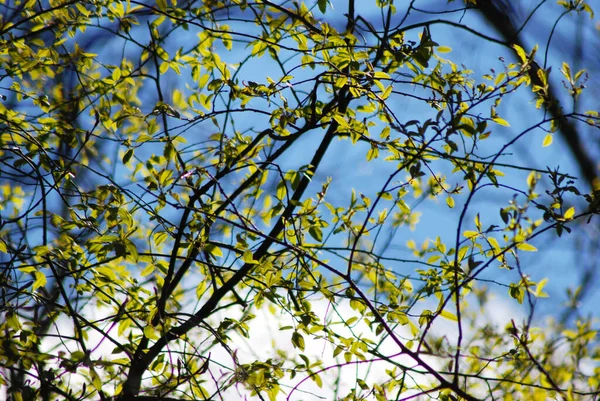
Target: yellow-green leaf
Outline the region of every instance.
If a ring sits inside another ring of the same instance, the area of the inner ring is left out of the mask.
[[[304,350],[305,348],[305,342],[303,337],[299,332],[295,331],[292,335],[292,343],[293,345],[301,350]]]
[[[113,269],[109,267],[105,266],[101,266],[96,269],[97,273],[104,276],[110,280],[111,281],[116,281],[117,277]]]
[[[565,213],[564,216],[565,219],[572,219],[575,214],[575,209],[574,207],[570,207]]]
[[[449,320],[456,321],[458,321],[457,316],[445,310],[442,310],[441,315],[443,317]]]
[[[536,252],[537,250],[537,248],[530,244],[523,242],[516,244],[517,249],[524,251],[532,252]]]
[[[548,282],[548,278],[543,278],[537,285],[534,294],[537,297],[541,298],[545,298],[549,296],[546,292],[543,291],[543,289]]]
[[[245,263],[252,264],[257,264],[257,260],[256,262],[253,258],[253,254],[250,250],[246,250],[243,255],[242,258],[242,259]]]
[[[161,11],[165,11],[167,7],[167,3],[166,0],[157,0],[156,3],[158,7]]]
[[[470,231],[468,230],[463,232],[463,236],[470,239],[471,238],[473,238],[479,236],[479,233],[476,231]]]
[[[502,118],[498,117],[495,117],[491,119],[496,123],[503,126],[510,127],[510,125],[507,121]]]
[[[525,63],[527,60],[527,55],[523,48],[516,44],[515,44],[512,46],[516,52],[522,63]]]
[[[150,274],[155,271],[155,267],[153,264],[149,264],[140,272],[140,276],[143,277],[144,277]]]
[[[46,277],[44,273],[40,271],[35,271],[34,274],[35,280],[33,284],[33,290],[35,290],[38,288],[43,287],[45,286],[47,281]]]
[[[154,340],[159,338],[158,334],[160,333],[153,327],[154,326],[148,324],[144,327],[143,332],[146,337],[151,340]]]
[[[380,96],[381,99],[384,100],[388,98],[392,92],[393,88],[392,84],[385,89],[385,90]]]
[[[550,133],[548,133],[545,137],[543,141],[543,147],[546,147],[551,145],[553,141],[553,135]]]
[[[376,71],[375,73],[374,71],[373,77],[377,79],[388,79],[390,78],[389,74],[386,73],[382,71]]]
[[[92,383],[95,389],[99,391],[103,390],[102,389],[102,381],[99,376],[93,368],[91,368],[90,371],[90,376],[92,379]]]
[[[206,251],[210,254],[216,257],[223,257],[223,253],[220,247],[217,246],[213,244],[207,244],[205,247],[205,251]]]
[[[319,375],[317,374],[313,374],[315,375],[311,376],[312,380],[316,383],[319,388],[321,388],[323,387],[323,383]]]

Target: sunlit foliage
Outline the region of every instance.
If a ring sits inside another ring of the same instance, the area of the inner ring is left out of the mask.
[[[519,143],[535,137],[536,152],[552,150],[554,136],[568,120],[598,127],[599,113],[576,102],[584,91],[586,73],[564,62],[557,68],[564,78],[564,95],[578,104],[553,116],[547,69],[539,67],[540,50],[493,38],[458,20],[429,15],[409,24],[407,16],[420,10],[416,2],[371,1],[368,7],[379,9],[373,21],[361,16],[359,1],[206,1],[0,1],[0,263],[1,310],[0,384],[9,400],[34,400],[287,399],[585,400],[600,396],[597,320],[582,317],[569,325],[538,318],[536,305],[551,277],[531,277],[522,261],[524,253],[545,253],[544,239],[580,229],[597,211],[596,193],[578,185],[575,172],[534,168],[525,161],[508,157]],[[496,67],[481,75],[463,64],[437,27],[472,35],[497,60]],[[527,126],[513,124],[504,106],[520,96],[531,100],[525,112],[536,120]],[[492,295],[514,302],[515,313],[499,325],[481,317],[500,313]],[[422,205],[435,205],[453,226],[443,228],[421,221],[434,209]],[[454,13],[477,15],[477,1],[449,2]],[[558,3],[566,13],[594,13],[588,2]],[[242,355],[241,342],[257,349],[272,341],[270,355]],[[258,329],[268,321],[274,327],[269,339]],[[481,199],[495,199],[492,205],[482,206]]]

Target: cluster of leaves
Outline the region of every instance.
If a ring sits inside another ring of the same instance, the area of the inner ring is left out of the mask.
[[[595,210],[594,193],[585,197],[591,210],[577,213],[572,203],[584,200],[572,177],[557,170],[540,171],[502,161],[522,138],[544,131],[546,147],[562,122],[541,112],[548,105],[547,72],[536,65],[535,52],[505,43],[505,49],[518,55],[516,61],[482,76],[446,58],[452,49],[439,44],[433,28],[440,20],[409,24],[391,1],[376,1],[384,22],[366,20],[349,0],[343,23],[328,22],[329,2],[174,1],[24,1],[5,9],[0,22],[1,88],[0,116],[1,256],[0,383],[12,400],[54,399],[224,399],[231,390],[270,401],[295,396],[307,378],[321,388],[328,373],[365,365],[385,365],[385,374],[332,385],[339,399],[437,398],[442,399],[583,399],[599,392],[598,370],[588,374],[582,361],[598,361],[600,355],[592,320],[579,320],[575,329],[557,325],[548,331],[534,326],[535,299],[545,297],[546,279],[533,280],[522,265],[520,253],[534,251],[533,238],[571,230],[573,221],[589,218]],[[238,354],[239,342],[260,343],[253,325],[265,308],[288,323],[279,328],[288,342],[275,344],[276,357],[249,359]],[[495,129],[509,126],[501,105],[513,96],[534,92],[533,112],[540,109],[538,122],[488,147]],[[499,328],[480,322],[473,301],[485,312],[492,289],[528,305],[528,317]],[[437,201],[455,217],[455,232],[431,235],[420,245],[410,236],[421,220],[418,205]],[[353,180],[340,171],[326,172],[326,163],[336,161],[345,145],[362,158],[352,163],[375,165],[380,173],[367,183],[354,181],[352,190],[334,190]],[[496,214],[473,212],[475,200],[484,192],[506,199]],[[581,95],[583,74],[562,66],[572,97]],[[598,112],[564,112],[561,119],[598,125]],[[309,349],[314,342],[326,347],[331,364]],[[439,320],[452,325],[454,334],[435,334]],[[529,176],[508,181],[502,177],[526,170]],[[536,190],[542,180],[551,188],[543,197]],[[409,258],[399,257],[398,245],[408,248]],[[453,23],[451,28],[474,32],[472,28]],[[461,12],[477,13],[469,1]]]

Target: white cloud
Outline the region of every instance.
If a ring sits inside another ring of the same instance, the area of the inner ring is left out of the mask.
[[[271,360],[277,362],[285,358],[299,362],[303,361],[299,354],[305,355],[310,362],[321,361],[322,367],[312,369],[313,373],[319,373],[323,383],[322,389],[304,372],[299,371],[293,379],[289,374],[295,368],[295,364],[283,363],[287,375],[280,381],[282,391],[276,399],[297,400],[329,400],[346,395],[352,388],[364,395],[368,393],[361,390],[358,381],[363,380],[369,385],[376,383],[383,384],[390,378],[386,371],[395,368],[392,363],[366,355],[368,361],[360,361],[355,358],[349,363],[344,363],[343,352],[333,358],[334,347],[322,331],[314,338],[305,334],[305,351],[292,347],[291,337],[294,330],[280,330],[286,326],[295,326],[293,319],[287,314],[279,312],[272,314],[266,304],[261,309],[252,311],[256,316],[249,324],[250,339],[235,333],[230,334],[231,340],[227,342],[229,350],[218,344],[210,350],[210,374],[217,380],[232,383],[221,395],[225,399],[250,399],[250,392],[243,384],[235,382],[233,373],[236,368],[231,353],[235,355],[240,364]],[[313,299],[311,308],[324,326],[332,327],[336,334],[347,339],[358,338],[372,340],[375,347],[379,340],[374,332],[345,301],[334,307],[325,299]],[[520,321],[525,317],[522,309],[500,296],[491,296],[488,304],[476,320],[478,326],[488,323],[500,328],[511,320]],[[96,331],[90,331],[86,343],[92,353],[92,360],[107,360],[115,358],[111,353],[116,346]],[[389,336],[376,347],[383,354],[389,357],[396,363],[409,368],[419,368],[409,356],[401,354],[398,346]],[[74,341],[64,341],[51,335],[43,344],[42,351],[56,355],[60,352],[70,353],[78,350]],[[456,322],[440,318],[432,325],[431,332],[434,336],[446,336],[451,343],[457,332]],[[75,336],[71,319],[61,317],[51,333],[66,338]],[[90,304],[83,311],[88,321],[97,321],[113,313],[106,308],[101,310]],[[82,374],[89,374],[88,369],[81,367],[68,378],[74,387],[82,383]],[[227,318],[241,319],[242,310],[234,312],[227,310],[227,314],[212,316],[213,323]],[[212,341],[211,334],[205,330],[197,331],[190,335],[198,341]],[[423,354],[423,359],[435,369],[442,368],[443,360]],[[394,334],[406,341],[410,336],[409,329],[403,325]],[[350,328],[343,326],[339,316],[345,319],[355,316],[359,318]],[[426,375],[408,374],[406,379],[424,383]],[[108,321],[102,328],[116,337],[117,328]],[[208,391],[216,391],[216,386],[209,381],[204,384]],[[175,352],[169,358],[176,361],[178,356]],[[434,310],[436,306],[432,303],[427,306]],[[171,351],[176,351],[178,347],[172,346]],[[204,360],[198,359],[198,367]],[[106,388],[110,394],[113,388]],[[54,359],[56,366],[60,362]]]

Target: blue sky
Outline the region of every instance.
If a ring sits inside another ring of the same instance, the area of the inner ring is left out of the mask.
[[[335,141],[324,163],[317,172],[307,192],[307,197],[319,191],[324,180],[331,176],[333,180],[327,198],[334,204],[347,205],[352,189],[373,198],[395,166],[378,160],[367,163],[364,156],[369,147],[363,143],[353,147],[346,141]],[[562,298],[565,286],[576,284],[578,276],[577,264],[580,253],[576,245],[578,237],[565,234],[559,241],[551,232],[532,242],[540,249],[539,253],[523,254],[521,262],[535,281],[550,276],[550,282],[547,288],[553,297],[543,303],[551,305]],[[431,25],[432,39],[440,45],[452,47],[452,52],[440,55],[459,65],[463,64],[473,71],[477,79],[492,68],[498,71],[504,68],[500,56],[508,63],[516,60],[510,51],[447,25]],[[432,239],[439,235],[449,245],[455,241],[459,213],[465,197],[457,196],[457,206],[452,210],[444,203],[444,196],[437,201],[420,201],[408,198],[409,205],[421,213],[421,221],[413,232],[406,227],[398,231],[387,256],[411,257],[405,242],[412,238],[419,245],[427,238]],[[564,148],[559,135],[555,134],[553,146],[542,148],[544,133],[537,131],[524,136],[500,161],[541,169],[560,166],[561,171],[577,175],[577,168]],[[492,135],[479,149],[480,154],[494,154],[497,149],[524,129],[538,122],[544,113],[534,110],[532,93],[524,89],[517,94],[506,98],[499,110],[501,116],[510,122],[511,127],[492,126]],[[470,207],[463,230],[472,229],[474,215],[480,212],[485,226],[500,223],[499,208],[505,205],[514,193],[507,191],[486,191],[476,197]],[[546,3],[534,16],[524,32],[526,36],[540,42],[539,56],[544,53],[551,25],[561,11],[555,3]],[[553,65],[552,77],[556,86],[560,86],[560,68],[563,42],[558,39],[577,34],[577,27],[587,21],[585,16],[565,18],[559,26],[562,37],[557,34],[550,47],[548,65]],[[490,36],[499,36],[474,12],[426,16],[413,10],[406,20],[405,25],[441,18],[459,22]],[[278,77],[282,74],[275,62],[267,55],[244,65],[238,75],[239,81],[265,83],[268,76]],[[431,118],[437,112],[422,102],[399,96],[390,98],[389,105],[402,120]],[[307,163],[323,132],[309,132],[292,153],[282,161],[282,168],[296,168]],[[110,45],[93,43],[100,59],[108,65],[119,59],[122,54],[136,54],[139,48],[115,40]],[[195,87],[189,78],[189,71],[184,71],[181,77],[170,71],[163,79],[162,86],[167,98],[175,88],[189,95]],[[198,29],[192,26],[189,31],[170,35],[167,41],[167,49],[173,54],[177,48],[189,49],[197,39]],[[327,20],[336,28],[343,29],[345,22],[345,2],[336,0],[324,16],[315,8],[315,16]],[[235,123],[238,131],[252,130],[258,132],[268,127],[268,121],[255,113],[248,117],[244,112]],[[207,137],[218,129],[209,122],[205,122],[184,133],[190,143]],[[358,1],[356,13],[371,21],[381,19],[374,1]],[[243,58],[247,50],[243,44],[237,44],[231,53],[219,45],[214,50],[224,59],[233,63]],[[507,176],[499,180],[504,184],[523,188],[527,172],[503,169]],[[150,86],[141,92],[143,114],[149,114],[154,106],[155,94]],[[487,275],[506,283],[515,276],[504,271],[500,272],[491,268]],[[308,69],[296,69],[292,84],[314,75],[315,71]],[[421,9],[438,10],[446,6],[445,2],[428,1],[417,4]],[[422,28],[406,32],[406,39],[418,42]],[[433,166],[436,172],[444,172],[450,177],[449,164],[440,163]],[[148,37],[141,25],[135,40],[147,44]],[[223,21],[236,29],[251,29],[243,23]],[[392,20],[399,20],[403,14],[404,3],[398,5],[398,14]],[[401,173],[395,179],[399,185],[407,179],[407,174]],[[396,267],[401,270],[411,271],[414,267],[410,263]],[[382,125],[373,128],[372,136],[377,137]],[[181,125],[181,121],[170,119],[171,127]],[[295,88],[310,90],[310,85],[299,85]],[[419,91],[415,88],[401,87],[406,92]],[[584,228],[598,233],[593,224]],[[592,104],[589,96],[584,98],[583,103]],[[142,158],[148,155],[147,151],[136,154]],[[451,4],[459,9],[459,1]],[[291,59],[292,65],[299,61]],[[284,91],[283,96],[292,96]],[[540,193],[545,188],[540,184]],[[158,146],[154,151],[161,152]]]
[[[395,167],[377,160],[367,163],[364,157],[369,145],[351,146],[349,141],[336,141],[324,163],[317,172],[306,195],[317,193],[326,177],[334,177],[327,198],[334,203],[347,204],[352,188],[372,198]],[[551,231],[532,242],[540,251],[536,253],[522,253],[521,260],[524,271],[537,281],[549,276],[550,282],[546,288],[553,297],[543,301],[551,312],[556,302],[563,300],[565,286],[577,284],[578,270],[575,266],[581,253],[576,246],[577,236],[564,234],[560,240]],[[440,45],[452,47],[452,52],[440,55],[459,65],[463,64],[474,71],[473,76],[477,78],[493,69],[499,71],[516,59],[508,49],[476,38],[462,30],[440,24],[431,26],[432,39]],[[421,222],[414,232],[405,227],[397,233],[389,254],[399,257],[409,257],[411,253],[406,246],[407,240],[414,239],[419,245],[427,238],[432,239],[439,235],[445,242],[454,243],[458,218],[465,196],[457,196],[455,209],[448,208],[443,197],[438,201],[413,202],[411,206],[421,213]],[[541,169],[560,167],[560,171],[577,175],[578,171],[558,134],[554,134],[554,143],[548,148],[541,147],[545,132],[533,131],[520,140],[498,161],[505,163]],[[498,148],[543,117],[543,112],[534,108],[534,98],[529,90],[521,90],[518,94],[507,97],[499,109],[501,116],[511,123],[510,128],[491,124],[492,135],[479,149],[480,154],[494,154]],[[463,230],[473,228],[473,217],[480,212],[485,226],[500,223],[499,208],[505,206],[514,193],[509,190],[499,191],[485,191],[476,197],[470,207]],[[524,31],[530,50],[535,40],[540,43],[538,61],[546,48],[546,40],[560,11],[559,5],[547,3],[533,17]],[[443,18],[458,22],[493,37],[499,36],[476,12],[426,16],[413,10],[406,20],[406,25],[433,19]],[[282,74],[276,64],[268,55],[244,65],[238,73],[239,81],[265,83],[268,76],[275,78]],[[404,120],[429,118],[437,112],[423,103],[402,97],[390,98],[390,107]],[[302,139],[295,151],[281,162],[283,168],[296,168],[308,162],[306,155],[312,155],[322,133],[310,132]],[[345,1],[335,1],[324,17],[315,7],[315,15],[328,21],[336,28],[343,29],[345,22]],[[560,86],[561,38],[557,33],[549,49],[548,66],[553,65],[552,79],[555,85]],[[250,118],[241,113],[235,128],[241,131],[248,129],[258,132],[269,126],[268,122],[255,114]],[[500,179],[501,183],[523,189],[528,172],[504,169],[506,176]],[[381,17],[373,2],[357,2],[357,13],[369,20],[374,21]],[[561,35],[566,36],[580,24],[585,16],[564,18],[559,26]],[[234,51],[228,52],[222,47],[216,49],[223,59],[233,63],[243,58],[243,46],[234,47]],[[505,283],[515,279],[515,275],[491,268],[484,277],[496,278]],[[183,90],[185,81],[171,72],[162,89],[175,88]],[[445,2],[430,2],[419,4],[420,9],[439,10],[446,6]],[[180,35],[169,37],[170,46],[186,48],[187,41]],[[294,70],[294,83],[315,73],[309,69]],[[419,41],[420,28],[406,33],[406,40]],[[449,164],[437,164],[436,168],[450,176]],[[197,128],[216,131],[215,127],[208,121]],[[231,22],[234,29],[249,29],[244,24]],[[394,19],[400,18],[404,4],[398,4],[398,14]],[[542,193],[547,188],[542,180],[537,189]],[[407,174],[398,174],[398,183],[407,178]],[[373,129],[373,138],[378,136],[380,126]],[[190,42],[197,32],[190,28]],[[149,113],[149,105],[144,104],[143,111]],[[397,268],[411,270],[409,264]],[[581,210],[585,202],[574,205]],[[580,180],[580,188],[585,189],[585,184]],[[596,230],[591,224],[586,230]],[[400,88],[410,93],[411,88]],[[452,5],[459,9],[460,2]],[[590,102],[585,96],[583,103]]]
[[[335,142],[306,193],[310,197],[321,189],[322,182],[332,176],[332,183],[326,199],[337,205],[347,206],[353,189],[373,199],[389,175],[394,171],[395,165],[378,160],[367,163],[364,158],[369,146],[360,143],[355,147],[345,140]],[[537,309],[540,320],[556,311],[556,305],[564,301],[565,288],[576,284],[581,270],[577,264],[586,262],[581,250],[582,236],[564,234],[560,240],[551,231],[531,242],[540,250],[536,253],[521,253],[521,263],[525,272],[537,281],[549,276],[550,281],[546,289],[552,297],[540,301]],[[436,201],[407,198],[408,204],[421,214],[421,220],[414,231],[406,227],[399,228],[385,257],[414,258],[406,243],[411,239],[420,245],[425,240],[439,236],[452,247],[457,234],[457,221],[466,195],[456,196],[456,207],[450,210],[443,197]],[[508,63],[515,60],[510,51],[475,38],[462,31],[443,25],[431,27],[432,39],[440,45],[452,47],[452,52],[441,55],[456,63],[466,65],[478,78],[493,68],[498,71],[503,68],[502,56]],[[562,171],[577,175],[577,167],[566,150],[559,135],[555,133],[553,146],[543,148],[542,143],[545,133],[538,131],[527,135],[508,151],[499,161],[541,169],[559,167]],[[479,154],[494,154],[498,148],[543,117],[542,111],[534,111],[532,94],[526,89],[513,96],[508,96],[499,109],[501,116],[510,122],[511,127],[491,126],[492,136],[478,148]],[[506,205],[513,195],[511,190],[485,190],[475,198],[468,211],[462,231],[474,228],[473,219],[478,212],[485,226],[500,223],[499,208]],[[294,169],[307,163],[322,136],[322,132],[309,132],[281,163],[283,169]],[[249,63],[239,71],[239,81],[265,83],[268,76],[277,77],[281,74],[275,62],[267,56]],[[412,101],[407,97],[397,96],[390,99],[390,107],[404,120],[429,118],[437,112],[421,101]],[[544,40],[552,27],[548,21],[554,21],[561,9],[553,2],[547,4],[535,15],[525,32],[533,38]],[[525,311],[509,298],[505,287],[489,286],[500,301],[493,304],[498,322],[514,311],[515,318],[523,318]],[[137,50],[130,44],[113,42],[95,47],[106,64],[114,63],[121,54],[135,54]],[[168,96],[175,88],[190,94],[195,90],[186,70],[182,78],[171,72],[163,80],[163,89]],[[267,119],[255,114],[242,113],[236,123],[236,130],[260,132],[269,126]],[[494,37],[496,33],[480,18],[469,12],[463,18],[461,13],[430,17],[453,19]],[[565,54],[557,37],[550,47],[548,65],[553,65],[552,79],[555,85],[560,86],[560,57]],[[189,49],[196,39],[197,29],[170,36],[166,46],[173,52],[179,47]],[[207,138],[218,129],[209,122],[204,122],[183,133],[191,144]],[[499,270],[492,265],[482,277],[506,284],[517,279],[516,271]],[[524,189],[527,172],[505,169],[506,176],[499,180],[503,184]],[[324,17],[315,9],[316,16],[331,21],[334,26],[344,28],[343,1],[334,1],[335,11],[329,11]],[[156,98],[151,86],[141,92],[143,114],[151,114]],[[577,34],[576,28],[584,21],[569,17],[560,24],[562,38]],[[377,11],[373,1],[357,1],[359,14],[368,19],[375,18]],[[397,272],[413,274],[417,263],[390,263],[389,267]],[[217,46],[215,50],[231,63],[245,56],[242,52],[228,52]],[[595,313],[594,305],[600,302],[600,294],[595,294],[581,309],[581,313]],[[315,74],[311,69],[295,70],[292,84]],[[441,162],[432,165],[435,172],[443,172],[451,177],[450,164]],[[599,236],[596,223],[583,227],[586,236]],[[160,145],[136,154],[143,159],[152,152],[161,153]],[[583,111],[597,106],[592,96],[586,95],[581,102],[589,104]],[[405,24],[420,22],[425,18],[414,12]],[[431,1],[422,3],[423,8],[441,7],[442,2]],[[418,41],[419,29],[407,33],[407,40]],[[398,186],[407,180],[407,174],[401,173],[394,179]],[[123,184],[129,175],[119,168]],[[141,34],[135,38],[142,43],[149,38]],[[377,137],[382,126],[373,128],[373,137]],[[183,122],[170,118],[172,128]],[[541,181],[538,192],[542,193],[546,187]],[[581,202],[575,205],[579,211],[585,204]],[[540,46],[539,55],[545,51],[545,44]],[[590,87],[590,93],[597,93],[597,87]],[[408,2],[398,2],[398,10]],[[419,91],[407,86],[404,91]],[[236,50],[244,50],[244,45],[238,45]],[[390,235],[390,230],[384,230],[382,235]],[[583,130],[591,135],[598,134],[588,130]],[[332,244],[341,243],[337,238]]]

